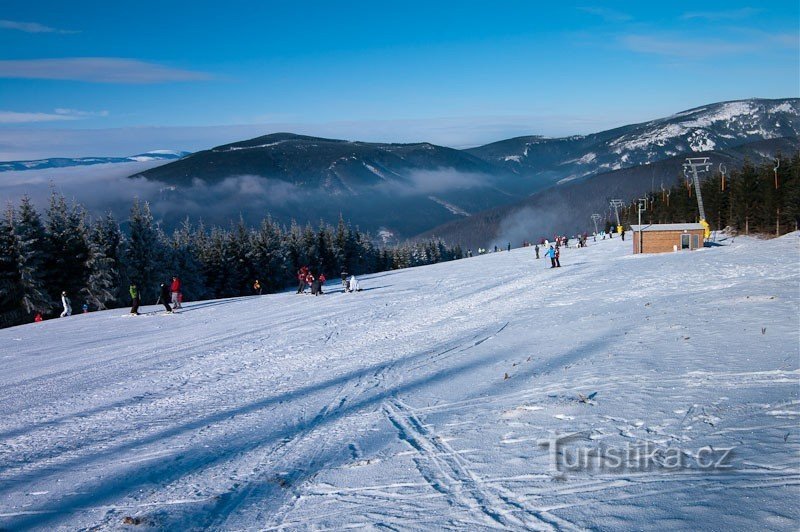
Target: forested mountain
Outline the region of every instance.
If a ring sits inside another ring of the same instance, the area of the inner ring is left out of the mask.
[[[421,234],[419,238],[429,238],[434,235],[452,243],[459,243],[464,249],[506,244],[509,240],[515,246],[524,241],[536,241],[544,237],[551,238],[555,234],[573,235],[595,230],[590,216],[594,213],[600,214],[603,220],[613,220],[613,211],[608,203],[612,199],[620,199],[626,202],[645,196],[654,198],[680,181],[687,196],[692,191],[685,188],[682,168],[685,154],[654,163],[605,173],[586,179],[550,188],[514,204],[489,210],[463,220],[454,221]],[[800,144],[798,137],[755,142],[724,151],[698,152],[691,156],[710,156],[713,173],[705,177],[717,176],[722,163],[733,180],[746,165],[768,168],[771,177],[775,158],[782,153],[779,172],[787,186],[780,189],[782,200],[786,205],[783,212],[784,231],[794,227],[793,221],[800,211],[792,184],[797,180],[797,168],[793,158]],[[662,216],[661,221],[682,222],[697,221],[697,203],[688,202],[689,212],[677,211],[666,217]],[[729,225],[709,216],[709,221],[715,229]],[[744,231],[745,227],[736,223],[735,228]],[[761,201],[757,195],[751,201]]]

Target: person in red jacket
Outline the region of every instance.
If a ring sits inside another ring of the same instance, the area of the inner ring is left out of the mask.
[[[309,271],[308,272],[306,276],[305,281],[305,282],[309,289],[309,291],[311,291],[313,283],[315,279],[314,275]]]
[[[181,308],[181,304],[180,300],[183,299],[179,296],[181,288],[181,284],[178,277],[174,276],[172,279],[172,282],[170,288],[172,307],[176,309]]]
[[[308,270],[307,266],[303,266],[297,271],[298,287],[297,294],[301,294],[305,291],[306,283],[306,278],[308,274]]]

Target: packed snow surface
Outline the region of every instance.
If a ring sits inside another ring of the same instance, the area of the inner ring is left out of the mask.
[[[621,529],[796,530],[800,513],[798,321],[800,279],[798,233],[769,241],[741,238],[695,252],[633,256],[630,241],[590,241],[588,248],[562,250],[561,269],[550,269],[529,247],[425,267],[363,276],[360,293],[345,293],[333,282],[321,298],[291,293],[192,303],[172,316],[151,305],[141,317],[127,317],[125,308],[0,330],[0,529],[184,530],[318,529],[487,530]],[[628,456],[620,468],[609,464],[614,450],[644,449],[650,465]],[[546,442],[570,434],[556,454]],[[585,464],[579,458],[581,449],[590,451]]]

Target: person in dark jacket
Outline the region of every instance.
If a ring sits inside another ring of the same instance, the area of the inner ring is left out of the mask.
[[[320,294],[321,292],[321,284],[319,276],[315,277],[312,276],[311,287],[311,294],[316,296]]]
[[[129,292],[132,300],[132,304],[130,314],[135,315],[139,315],[138,310],[140,303],[140,298],[137,286],[135,284],[131,284],[129,288]]]
[[[535,244],[535,249],[536,259],[539,259],[540,257],[540,249],[538,243],[536,246]]]
[[[170,296],[170,292],[169,288],[166,284],[162,283],[160,286],[160,295],[157,304],[159,303],[163,304],[165,308],[167,313],[172,313],[173,309],[169,305]]]
[[[348,290],[348,279],[349,275],[345,268],[341,273],[341,279],[344,290],[346,293]]]

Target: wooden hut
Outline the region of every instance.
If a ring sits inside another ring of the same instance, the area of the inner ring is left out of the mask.
[[[683,223],[681,224],[666,224],[632,225],[633,237],[633,248],[634,254],[643,253],[656,253],[698,249],[704,246],[704,227],[699,223]],[[641,243],[642,249],[638,249]]]

